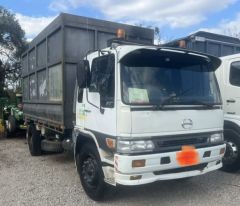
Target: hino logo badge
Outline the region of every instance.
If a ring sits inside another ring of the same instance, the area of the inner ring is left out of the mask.
[[[182,127],[185,129],[191,129],[193,126],[193,121],[190,119],[184,119],[182,122]]]

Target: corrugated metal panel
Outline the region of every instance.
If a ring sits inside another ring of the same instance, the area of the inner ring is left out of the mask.
[[[44,40],[44,41],[37,45],[37,67],[39,68],[46,67],[46,57],[47,59],[46,54],[47,56],[46,49],[46,40]]]
[[[63,48],[62,47],[62,30],[59,30],[55,32],[50,36],[48,38],[48,45],[47,50],[48,48],[47,57],[48,63],[53,64],[61,61]]]
[[[31,72],[35,71],[36,67],[36,59],[35,52],[35,48],[31,50],[28,55],[28,68],[29,72]]]
[[[65,39],[64,39],[66,43],[65,44],[65,61],[75,62],[75,63],[86,54],[87,51],[92,50],[95,48],[95,35],[94,30],[86,30],[75,28],[70,27],[66,27],[64,30],[65,34]]]
[[[46,69],[44,69],[42,70],[37,73],[38,89],[38,98],[41,100],[47,100],[48,95],[47,80],[47,76]]]
[[[187,43],[187,48],[191,50],[197,51],[214,55],[219,57],[233,54],[238,53],[240,53],[240,39],[228,36],[211,33],[207,32],[199,31],[189,36],[172,41],[165,44],[163,45],[166,46],[175,47],[179,47],[179,41],[184,39]]]

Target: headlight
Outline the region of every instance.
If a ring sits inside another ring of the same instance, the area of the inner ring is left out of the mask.
[[[153,151],[154,147],[154,145],[152,141],[151,140],[147,140],[129,141],[120,140],[118,141],[117,142],[117,151],[120,153],[131,153],[146,152]]]
[[[211,135],[208,140],[210,143],[216,143],[223,142],[224,141],[223,134],[221,133],[217,133],[212,135]]]

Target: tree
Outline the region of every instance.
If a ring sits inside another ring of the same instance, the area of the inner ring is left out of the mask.
[[[240,40],[240,32],[239,27],[237,24],[236,26],[232,26],[227,28],[224,30],[224,34],[229,36],[239,38]]]
[[[16,18],[14,14],[9,11],[1,6],[0,7],[0,96],[3,96],[4,92],[4,89],[8,88],[10,85],[15,88],[20,78],[21,65],[20,62],[22,53],[26,48],[25,34]]]
[[[134,25],[140,27],[145,27],[151,29],[155,30],[154,31],[154,44],[156,45],[160,45],[161,43],[161,39],[162,41],[161,36],[160,28],[156,26],[154,27],[151,25],[149,25],[147,26],[140,23]]]
[[[155,27],[154,30],[154,35],[155,43],[156,45],[160,45],[161,43],[161,37],[160,28],[159,27]]]

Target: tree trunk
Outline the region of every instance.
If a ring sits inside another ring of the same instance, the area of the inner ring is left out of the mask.
[[[4,85],[5,75],[5,71],[4,66],[3,68],[0,64],[0,96],[1,98],[4,94]]]

